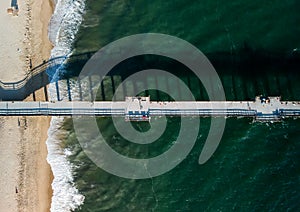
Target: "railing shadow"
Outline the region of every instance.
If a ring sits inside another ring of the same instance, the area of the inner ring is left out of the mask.
[[[269,52],[262,50],[254,50],[246,46],[234,54],[227,52],[218,52],[207,54],[207,56],[217,71],[223,83],[227,100],[249,100],[259,94],[276,95],[282,95],[287,100],[300,99],[300,93],[297,84],[299,79],[300,55],[298,51],[288,54]],[[68,100],[72,100],[71,85],[69,80],[77,76],[85,64],[95,52],[85,52],[87,53],[77,54],[70,57],[66,60],[66,57],[61,57],[53,58],[32,69],[28,75],[23,79],[17,82],[13,82],[9,83],[0,81],[0,99],[4,101],[21,101],[36,91],[46,86],[51,82],[56,82],[60,80],[67,80],[67,90]],[[170,58],[164,58],[157,60],[152,55],[145,57],[137,57],[126,60],[115,66],[108,74],[108,79],[105,83],[101,82],[98,95],[100,100],[111,100],[113,94],[122,81],[134,73],[146,69],[157,69],[169,71],[181,78],[192,91],[198,100],[208,100],[207,94],[200,81],[186,66],[175,61],[170,61]],[[151,99],[171,99],[165,94],[161,94],[156,91],[146,91],[144,95],[151,95]],[[57,70],[63,66],[65,71],[54,77]],[[130,95],[129,89],[125,85],[124,90],[124,95]],[[166,83],[170,91],[175,91],[175,89]],[[132,82],[133,90],[139,82]],[[80,97],[82,95],[81,86],[79,82]],[[113,80],[117,77],[121,79],[117,81]],[[57,84],[57,92],[59,95],[59,89]],[[144,84],[148,84],[147,80],[145,80]],[[176,93],[180,94],[180,90]]]
[[[80,62],[85,63],[95,52],[88,52],[80,54],[72,55],[67,61],[65,56],[53,58],[49,60],[44,62],[38,66],[32,69],[22,80],[15,82],[2,82],[0,79],[0,99],[4,101],[19,101],[23,100],[31,94],[40,89],[46,86],[51,82],[58,80],[64,79],[63,75],[55,79],[54,75],[57,69],[64,65],[70,65],[75,62]],[[71,77],[73,76],[68,76]]]

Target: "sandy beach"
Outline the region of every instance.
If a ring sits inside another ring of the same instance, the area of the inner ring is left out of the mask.
[[[53,177],[50,167],[46,160],[47,154],[47,148],[45,143],[50,122],[50,117],[0,117],[0,131],[1,135],[0,142],[0,212],[31,211],[49,211],[51,202],[52,193],[51,184]],[[0,2],[0,15],[1,35],[0,46],[1,50],[0,55],[0,80],[3,82],[12,82],[20,80],[29,72],[30,68],[36,66],[49,58],[52,46],[48,39],[47,31],[50,18],[53,11],[53,7],[50,0],[40,1],[29,0],[21,1],[17,1],[19,9],[17,17],[7,13],[7,8],[11,7],[11,0],[4,0]],[[35,94],[37,100],[46,100],[42,89]],[[32,97],[28,97],[26,100],[32,101]]]

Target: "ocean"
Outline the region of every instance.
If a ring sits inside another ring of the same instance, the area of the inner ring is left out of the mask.
[[[287,119],[278,123],[257,123],[247,118],[228,118],[223,136],[217,150],[209,161],[202,165],[198,165],[198,158],[208,134],[211,118],[200,118],[200,128],[194,148],[181,163],[170,171],[162,175],[147,179],[127,179],[113,175],[96,166],[87,156],[77,139],[72,120],[68,118],[53,118],[48,134],[47,144],[49,153],[48,157],[54,176],[51,211],[214,211],[298,211],[300,207],[300,174],[299,165],[300,145],[299,140],[300,130],[300,120]],[[300,2],[294,0],[278,1],[208,1],[185,1],[181,0],[165,1],[160,0],[146,1],[118,0],[58,0],[49,28],[49,38],[55,46],[51,53],[52,57],[91,53],[120,38],[140,33],[162,33],[178,37],[191,43],[204,53],[215,68],[223,84],[227,100],[250,100],[261,94],[273,96],[281,96],[283,100],[300,100],[299,74],[300,28]],[[132,143],[121,136],[117,131],[111,118],[97,118],[97,124],[106,142],[119,153],[136,158],[147,158],[159,155],[172,146],[180,131],[180,118],[168,117],[166,130],[154,144],[140,145]],[[116,73],[124,78],[137,71],[147,68],[160,68],[175,73],[190,89],[197,100],[208,100],[207,93],[198,80],[183,66],[166,58],[149,56],[133,58],[116,67]],[[82,61],[62,67],[56,71],[56,77],[60,76],[61,72],[70,73],[80,70],[83,66]],[[171,100],[168,94],[149,90],[142,94],[150,95],[152,100]],[[111,100],[114,89],[110,82],[105,82],[105,93],[98,100]],[[134,123],[132,127],[141,132],[145,132],[151,127],[147,123]],[[51,84],[49,90],[50,98],[55,99],[55,85]],[[164,79],[156,82],[164,84]],[[149,84],[156,80],[148,79]],[[116,87],[122,82],[117,81]],[[131,89],[129,84],[127,90]]]

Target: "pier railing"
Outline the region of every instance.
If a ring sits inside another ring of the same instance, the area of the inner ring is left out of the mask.
[[[170,116],[174,115],[191,116],[189,115],[202,116],[209,116],[213,115],[220,116],[251,116],[256,116],[257,112],[256,110],[236,109],[150,109],[149,111],[150,115],[154,115],[158,116],[163,115],[170,115]]]
[[[16,90],[21,88],[27,84],[30,79],[39,74],[46,71],[47,69],[52,67],[55,65],[61,65],[64,61],[67,58],[63,57],[56,57],[58,58],[53,58],[45,62],[29,71],[23,79],[16,82],[2,82],[0,79],[0,87],[5,90]]]
[[[252,117],[259,121],[274,121],[279,120],[284,117],[300,117],[300,102],[283,104],[278,99],[276,103],[274,97],[270,100],[274,103],[264,104],[256,101],[254,102],[215,101],[209,102],[191,102],[187,101],[179,102],[164,102],[164,104],[159,104],[162,102],[146,102],[117,101],[113,102],[109,101],[103,101],[89,102],[85,101],[73,102],[68,101],[50,102],[0,102],[0,116],[62,116],[123,116],[129,120],[150,120],[150,117],[161,116],[195,116],[206,117],[210,116],[223,117]],[[141,110],[140,104],[144,104]]]

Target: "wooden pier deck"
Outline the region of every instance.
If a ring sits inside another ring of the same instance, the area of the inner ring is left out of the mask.
[[[0,102],[0,116],[124,116],[126,120],[133,121],[141,121],[150,120],[150,117],[157,116],[210,116],[233,117],[252,117],[258,120],[266,121],[270,120],[271,121],[279,119],[283,117],[300,117],[300,102],[280,101],[280,97],[271,97],[268,103],[262,103],[257,97],[256,101],[198,101],[194,102],[190,101],[172,102],[160,102],[150,101],[150,97],[127,97],[125,101],[117,101],[81,102],[83,101],[73,102],[64,101],[52,102]]]

